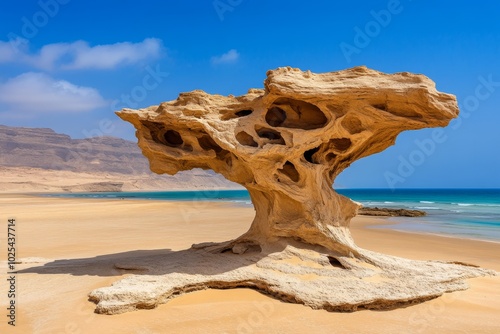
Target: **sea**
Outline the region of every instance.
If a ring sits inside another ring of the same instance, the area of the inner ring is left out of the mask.
[[[377,228],[390,228],[396,230],[482,240],[496,242],[500,242],[500,189],[399,189],[395,190],[385,189],[336,189],[337,192],[352,199],[367,207],[403,208],[427,211],[427,215],[423,217],[405,217],[389,218],[387,226],[377,226]],[[212,201],[227,202],[243,206],[252,206],[248,192],[244,190],[197,190],[191,191],[137,192],[56,194],[52,196],[87,198],[100,198],[136,200],[146,199],[172,201]]]

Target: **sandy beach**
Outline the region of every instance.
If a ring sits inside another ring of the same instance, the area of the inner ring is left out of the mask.
[[[0,46],[0,334],[296,334],[406,334],[477,333],[500,334],[500,162],[499,147],[500,99],[500,1],[486,1],[472,7],[469,2],[383,1],[148,1],[104,2],[57,0],[5,1],[0,16],[3,33]]]
[[[238,236],[247,230],[254,216],[254,209],[221,203],[197,202],[181,202],[52,198],[0,194],[0,208],[3,230],[0,234],[1,281],[0,288],[0,333],[17,333],[333,333],[496,333],[500,331],[500,276],[472,279],[468,290],[451,293],[421,304],[389,311],[360,311],[352,313],[333,313],[322,310],[314,310],[302,305],[284,303],[250,289],[212,290],[199,291],[180,296],[153,310],[144,310],[111,316],[94,314],[95,304],[87,300],[90,290],[109,285],[132,273],[112,267],[120,259],[189,248],[193,243],[228,240]],[[351,224],[353,236],[358,245],[371,250],[412,259],[460,261],[500,271],[500,243],[487,242],[402,232],[376,227],[389,224],[387,220],[368,217],[356,217]],[[17,258],[23,262],[17,265],[17,315],[15,328],[7,325],[6,274],[6,227],[8,218],[16,218]],[[50,268],[43,265],[52,263]]]

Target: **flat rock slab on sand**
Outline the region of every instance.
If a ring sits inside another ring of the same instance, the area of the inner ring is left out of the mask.
[[[132,275],[116,283],[111,287],[94,290],[90,295],[90,300],[98,302],[96,313],[113,314],[142,309],[154,308],[181,294],[209,288],[223,289],[241,287],[253,288],[284,301],[304,304],[314,309],[325,309],[331,311],[354,311],[360,309],[388,309],[429,300],[450,291],[467,289],[466,278],[495,274],[494,271],[441,262],[408,260],[396,257],[382,256],[372,253],[372,260],[379,256],[385,267],[382,271],[375,261],[371,264],[355,258],[343,257],[333,258],[313,248],[304,249],[302,244],[293,242],[274,249],[264,249],[258,252],[247,252],[242,255],[229,252],[212,254],[209,250],[212,246],[206,244],[182,251],[162,254],[115,263],[117,269],[140,271],[140,275]]]

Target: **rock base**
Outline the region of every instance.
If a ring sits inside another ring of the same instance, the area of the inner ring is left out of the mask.
[[[425,211],[419,210],[413,210],[400,208],[400,209],[387,208],[369,207],[362,207],[358,209],[357,215],[361,215],[370,216],[393,217],[420,217],[428,215]]]
[[[447,292],[463,290],[468,287],[466,279],[480,276],[496,275],[496,272],[465,264],[447,263],[437,261],[417,261],[379,254],[358,248],[360,258],[337,256],[324,248],[312,246],[287,239],[271,246],[240,247],[234,243],[193,245],[191,249],[141,258],[135,258],[129,262],[118,263],[115,266],[120,269],[135,270],[134,274],[121,280],[109,287],[100,288],[90,292],[89,299],[97,304],[96,314],[118,314],[139,309],[151,309],[185,293],[203,289],[227,289],[227,288],[250,287],[285,302],[304,304],[314,309],[324,309],[329,311],[351,312],[362,309],[392,309],[403,305],[416,304],[439,296]],[[231,249],[223,246],[228,244],[234,245]],[[243,251],[243,254],[234,254]]]

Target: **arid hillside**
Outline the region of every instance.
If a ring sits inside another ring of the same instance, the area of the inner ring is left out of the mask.
[[[239,187],[211,171],[196,170],[180,173],[174,176],[153,174],[149,169],[148,162],[134,142],[112,137],[103,137],[84,139],[73,139],[67,135],[55,133],[52,129],[11,127],[0,125],[0,192],[7,192],[109,191],[160,190],[210,188],[234,188]]]

